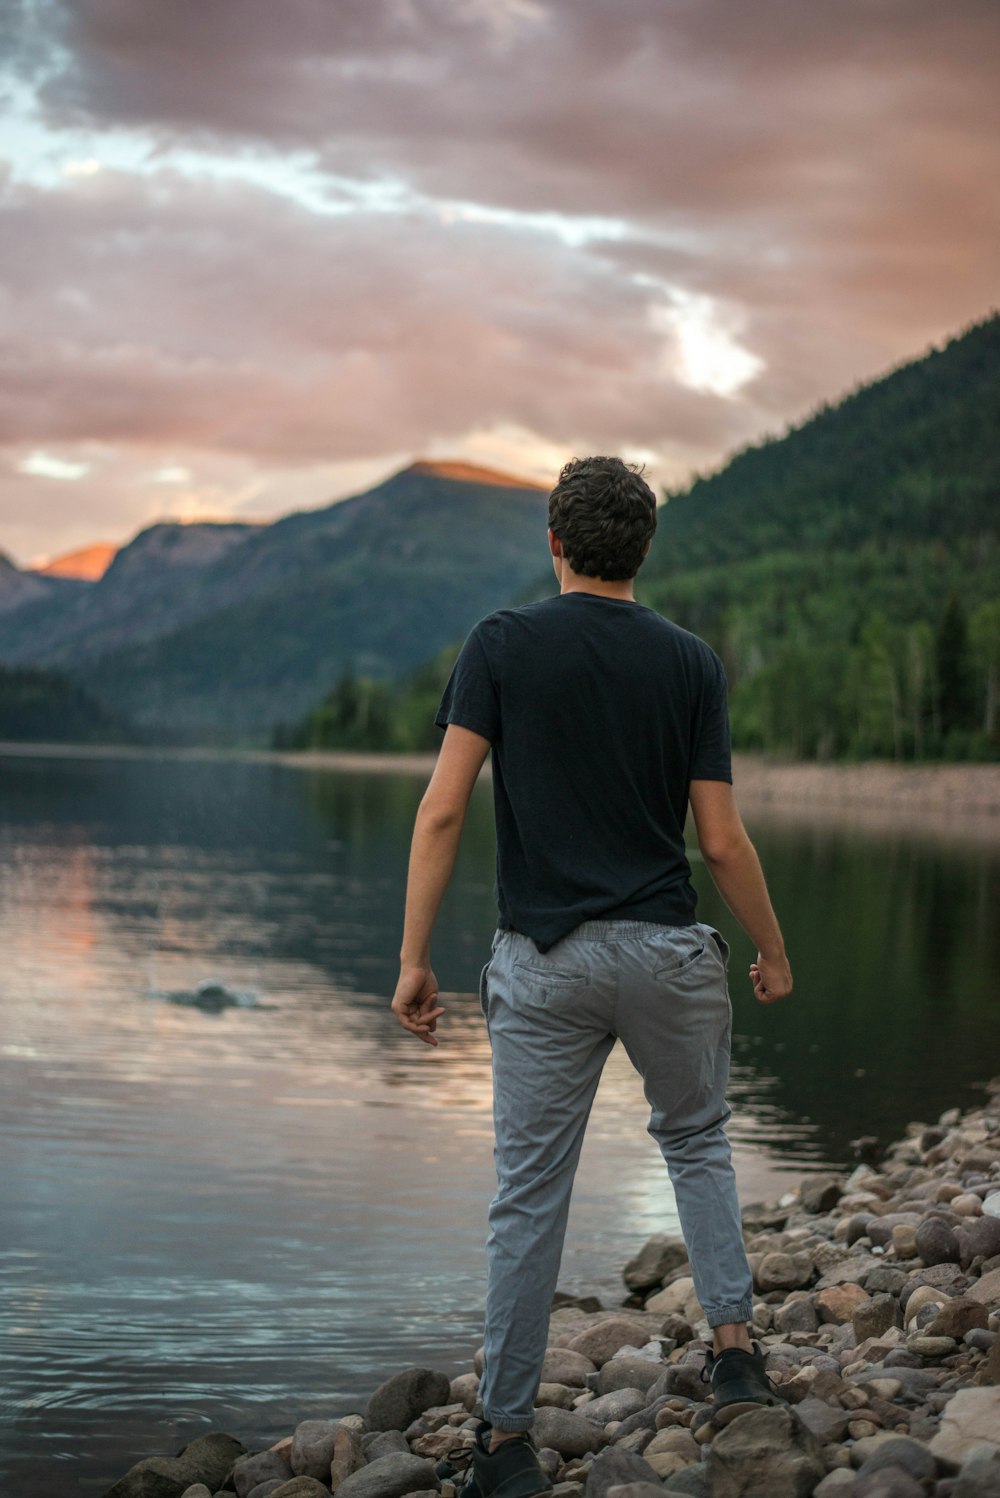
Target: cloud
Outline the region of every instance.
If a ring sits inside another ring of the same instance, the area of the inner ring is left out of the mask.
[[[533,465],[590,447],[649,452],[655,476],[674,481],[938,340],[988,309],[996,294],[999,9],[993,0],[844,0],[835,8],[778,0],[740,7],[723,0],[321,0],[226,0],[136,8],[132,0],[18,0],[5,11],[7,53],[19,79],[34,84],[34,129],[64,164],[44,185],[25,169],[2,184],[4,342],[0,350],[0,437],[15,466],[37,447],[82,464],[94,442],[130,461],[139,495],[153,468],[187,468],[224,505],[282,504],[274,484],[294,474],[318,501],[322,476],[367,474],[401,454],[487,449]],[[138,144],[127,171],[114,163],[122,131]],[[82,496],[99,483],[100,464],[69,489]],[[8,504],[25,489],[0,485]]]

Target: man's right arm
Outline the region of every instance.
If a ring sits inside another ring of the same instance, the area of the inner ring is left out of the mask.
[[[730,782],[720,780],[691,780],[689,788],[689,797],[702,856],[725,902],[758,950],[758,962],[751,965],[750,976],[758,1001],[768,1003],[789,995],[792,989],[792,978],[779,925],[770,900],[758,855],[743,826]]]

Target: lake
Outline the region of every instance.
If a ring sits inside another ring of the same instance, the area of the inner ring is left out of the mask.
[[[25,755],[0,756],[0,1128],[0,1489],[27,1498],[101,1492],[134,1461],[224,1428],[256,1448],[289,1433],[300,1420],[358,1410],[380,1380],[414,1362],[464,1372],[481,1338],[487,1207],[493,1188],[489,1046],[476,992],[494,926],[492,805],[488,782],[478,785],[433,952],[446,1008],[437,1050],[409,1037],[391,1017],[409,831],[424,782],[418,774],[337,772],[225,757]],[[743,807],[786,935],[797,992],[774,1009],[756,1006],[746,974],[754,953],[696,860],[699,913],[731,941],[730,986],[735,1008],[732,1133],[743,1200],[776,1194],[812,1170],[849,1163],[856,1136],[897,1137],[909,1121],[975,1102],[1000,1053],[1000,842],[897,828],[831,825]],[[641,1086],[619,1046],[609,1059],[587,1135],[569,1225],[560,1287],[622,1299],[621,1266],[653,1231],[677,1231],[667,1172],[648,1134]],[[216,982],[241,999],[223,1008],[194,1000],[199,985]]]

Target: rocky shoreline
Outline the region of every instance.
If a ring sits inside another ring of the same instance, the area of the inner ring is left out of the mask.
[[[613,1309],[590,1297],[556,1296],[533,1436],[558,1498],[654,1498],[665,1493],[721,1498],[1000,1498],[1000,1078],[988,1084],[986,1105],[965,1114],[952,1109],[931,1126],[914,1123],[876,1165],[860,1165],[846,1177],[810,1177],[777,1202],[745,1208],[744,1228],[755,1281],[753,1331],[767,1355],[768,1374],[787,1405],[760,1408],[718,1423],[701,1372],[710,1343],[681,1239],[653,1238],[624,1269],[626,1299]],[[146,1458],[113,1485],[104,1498],[392,1498],[453,1498],[470,1458],[482,1350],[469,1371],[453,1379],[430,1368],[408,1368],[387,1379],[356,1414],[306,1422],[268,1449],[251,1451],[223,1431],[201,1436],[175,1456]]]

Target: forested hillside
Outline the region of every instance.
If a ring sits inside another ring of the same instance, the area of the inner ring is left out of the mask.
[[[652,551],[640,575],[636,596],[710,641],[726,662],[734,740],[743,749],[761,748],[803,757],[1000,758],[998,695],[1000,684],[1000,318],[992,317],[944,347],[821,411],[797,430],[737,455],[722,472],[666,499]]]
[[[14,741],[128,743],[136,740],[132,727],[59,672],[27,667],[12,667],[0,664],[0,740]]]

